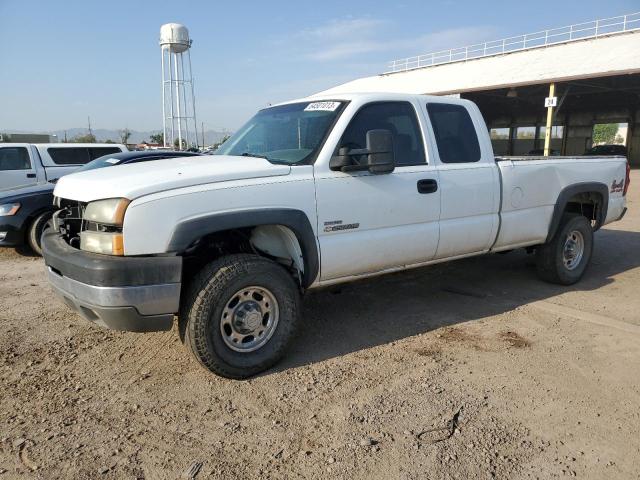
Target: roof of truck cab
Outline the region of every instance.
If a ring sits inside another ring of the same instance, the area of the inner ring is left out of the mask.
[[[385,101],[395,101],[413,99],[441,102],[457,103],[462,104],[468,103],[471,101],[453,97],[449,97],[433,95],[412,94],[389,92],[346,92],[344,93],[326,94],[322,93],[279,103],[273,106],[304,102],[335,101],[354,101],[356,100],[364,102]]]

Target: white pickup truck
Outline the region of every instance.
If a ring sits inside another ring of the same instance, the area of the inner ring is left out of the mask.
[[[59,180],[54,193],[59,210],[42,240],[50,282],[66,303],[90,321],[114,329],[137,331],[170,330],[177,313],[180,336],[204,367],[229,378],[246,378],[272,366],[283,354],[301,320],[301,294],[309,289],[464,257],[525,247],[536,252],[538,273],[545,280],[567,285],[580,280],[591,258],[594,230],[623,216],[629,177],[625,157],[539,157],[495,158],[482,114],[472,102],[452,98],[382,93],[311,97],[262,109],[218,150],[218,156],[134,165],[69,175]]]
[[[68,143],[33,144],[17,143],[0,143],[0,192],[26,187],[45,184],[56,180],[60,177],[76,170],[93,159],[106,155],[128,151],[124,144],[102,144],[90,143],[86,144]]]

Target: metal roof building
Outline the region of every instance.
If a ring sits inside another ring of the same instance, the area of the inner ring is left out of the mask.
[[[611,144],[625,144],[632,164],[640,165],[640,114],[640,13],[599,20],[448,50],[392,61],[384,73],[352,81],[321,93],[390,91],[394,92],[453,95],[472,100],[478,104],[490,130],[495,149],[498,154],[515,154],[540,153],[544,145],[548,113],[552,127],[549,133],[551,153],[571,155],[581,154],[594,145]],[[556,104],[550,113],[546,107],[549,103]],[[547,97],[554,99],[544,103]]]

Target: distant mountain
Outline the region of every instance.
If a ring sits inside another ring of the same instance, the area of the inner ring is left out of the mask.
[[[44,133],[56,135],[61,143],[65,137],[65,132],[68,140],[78,135],[83,135],[87,133],[87,128],[70,128],[65,130],[45,131],[37,133]],[[93,134],[96,136],[97,141],[102,142],[109,140],[120,143],[120,135],[118,130],[102,129],[92,129]],[[131,135],[129,139],[129,143],[140,143],[144,141],[150,142],[150,135],[160,133],[160,129],[153,131],[131,131]],[[206,145],[211,145],[220,141],[223,137],[232,132],[224,131],[205,130],[204,134]],[[6,133],[35,133],[30,132],[14,130],[0,130]],[[202,134],[199,130],[198,135],[198,143],[202,143]]]
[[[92,131],[98,141],[112,140],[117,143],[121,142],[118,130],[100,129],[92,129]],[[129,139],[129,143],[140,143],[144,141],[150,142],[150,136],[154,134],[160,133],[160,130],[152,131],[132,131]],[[224,132],[209,130],[205,130],[204,135],[206,146],[220,141],[228,132]],[[79,135],[87,134],[87,128],[72,128],[66,130],[66,134],[69,139]],[[49,132],[58,136],[59,141],[63,141],[65,134],[65,129]],[[198,143],[202,143],[202,134],[199,130],[198,135]]]

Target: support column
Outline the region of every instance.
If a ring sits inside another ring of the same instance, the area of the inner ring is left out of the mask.
[[[552,136],[553,117],[554,111],[554,107],[549,106],[547,111],[546,132],[545,130],[544,156],[549,156],[550,152],[550,144]],[[549,87],[549,98],[555,97],[555,83],[551,83]]]

